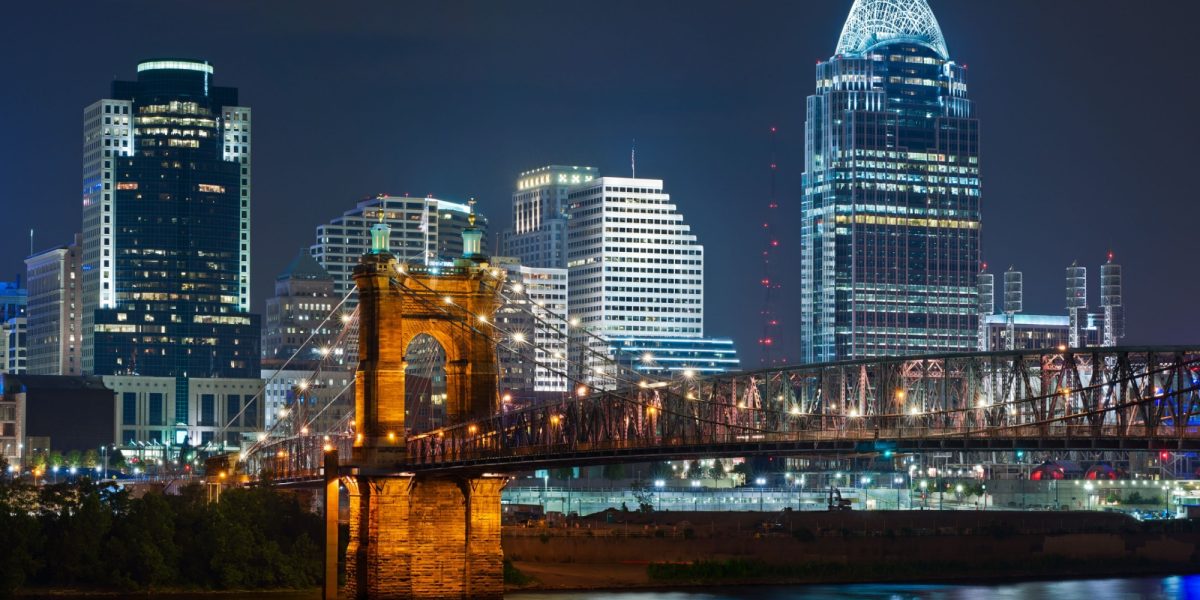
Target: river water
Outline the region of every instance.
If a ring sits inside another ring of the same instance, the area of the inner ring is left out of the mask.
[[[1200,599],[1200,575],[1162,577],[951,585],[889,584],[857,584],[712,588],[682,591],[519,593],[505,594],[505,600],[820,600],[832,599],[867,600],[1071,600]]]

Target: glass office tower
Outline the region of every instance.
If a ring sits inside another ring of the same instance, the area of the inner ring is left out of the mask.
[[[951,61],[939,25],[925,0],[855,0],[833,57],[816,66],[816,93],[808,98],[802,232],[802,337],[805,362],[819,362],[877,356],[969,351],[977,344],[977,294],[974,278],[979,271],[980,239],[980,194],[977,123],[967,92],[967,69]]]
[[[114,81],[110,96],[85,108],[83,200],[84,371],[92,374],[191,377],[255,378],[259,376],[259,319],[249,313],[250,183],[250,108],[239,106],[237,88],[212,86],[213,67],[203,61],[164,59],[140,62],[136,81]]]

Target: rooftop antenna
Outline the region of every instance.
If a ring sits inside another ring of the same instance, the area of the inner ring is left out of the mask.
[[[32,256],[34,252],[34,230],[32,227],[30,230],[30,247],[29,256]]]
[[[636,178],[636,139],[633,139],[631,146],[631,178]]]

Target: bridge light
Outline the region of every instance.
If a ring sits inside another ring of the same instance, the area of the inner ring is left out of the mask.
[[[512,395],[509,393],[504,393],[501,398],[503,403],[508,403],[512,401]]]
[[[330,352],[330,349],[326,347],[322,347],[319,351],[320,355],[324,357],[328,356]]]
[[[219,473],[219,475],[220,479],[224,479],[227,477],[227,473],[224,471],[223,471]]]
[[[477,318],[479,322],[483,324],[487,324],[489,322],[488,321],[487,317],[483,315],[479,315]]]
[[[387,437],[390,442],[394,442],[395,438],[395,433],[393,432],[388,432]]]
[[[1166,461],[1170,459],[1170,453],[1166,451],[1161,451],[1159,455],[1161,461]]]
[[[799,406],[793,406],[790,411],[792,415],[799,415],[801,414],[801,410]]]
[[[309,431],[307,427],[308,426],[303,426],[300,431],[301,435],[308,435]]]
[[[356,433],[356,442],[357,442],[361,443],[363,440],[363,435],[362,433],[358,433],[357,435]]]
[[[682,372],[683,377],[690,379],[694,377],[695,377],[696,372],[692,369],[686,369]]]
[[[581,398],[588,396],[588,390],[587,386],[581,385],[576,388],[576,395]]]
[[[640,380],[638,384],[640,388],[647,388],[649,383],[645,380]]]
[[[344,323],[349,323],[352,317],[349,313],[343,313],[340,318],[341,322]]]
[[[896,391],[896,399],[901,401],[905,400],[906,396],[906,392],[902,389],[900,389]]]
[[[569,325],[572,327],[577,327],[579,326],[581,322],[579,318],[577,317],[572,317],[569,321]]]
[[[445,304],[453,304],[453,299],[449,296],[444,296],[443,300]]]
[[[525,334],[518,332],[512,335],[513,342],[522,343],[525,341]]]
[[[512,288],[513,292],[520,293],[524,290],[523,285],[519,283],[513,283]]]
[[[648,406],[647,409],[647,413],[650,417],[655,415],[657,411],[656,407],[652,406]]]
[[[1071,392],[1070,388],[1064,388],[1060,391],[1063,395],[1067,395],[1071,393]]]
[[[561,419],[559,415],[553,413],[550,417],[550,423],[553,425],[558,425]]]
[[[916,416],[920,414],[920,408],[914,405],[915,406],[910,407],[909,411],[911,415]]]
[[[654,486],[658,488],[661,488],[665,486],[665,481],[661,479],[658,479],[654,481]]]
[[[334,448],[333,448],[332,444],[327,443],[323,445],[323,451],[326,453],[332,452]]]
[[[859,412],[856,408],[852,408],[849,413],[849,416],[853,418],[857,418],[859,416]]]
[[[478,429],[476,425],[473,424],[468,427],[468,432],[473,435],[477,432]]]
[[[641,360],[644,363],[650,363],[654,361],[654,357],[652,353],[647,352],[642,355]]]
[[[1064,352],[1067,350],[1067,346],[1064,344],[1059,344],[1057,348],[1059,352]]]
[[[307,390],[309,386],[309,383],[305,380],[301,380],[298,385],[299,389],[302,391]]]

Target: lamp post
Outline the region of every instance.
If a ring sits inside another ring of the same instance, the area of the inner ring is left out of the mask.
[[[656,495],[656,511],[661,510],[661,498],[662,490],[665,485],[665,480],[659,479],[654,481],[654,485],[658,492]]]
[[[759,489],[760,502],[759,503],[759,512],[763,512],[763,487],[767,481],[764,478],[760,477],[756,478],[755,482]]]
[[[103,465],[103,478],[107,480],[108,460],[108,449],[107,445],[101,445],[100,450],[102,455]]]
[[[895,476],[893,482],[895,484],[896,492],[896,511],[900,510],[901,498],[900,487],[904,480],[902,476]]]

